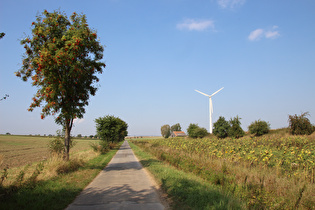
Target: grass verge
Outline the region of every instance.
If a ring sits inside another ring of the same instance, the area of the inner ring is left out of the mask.
[[[161,186],[163,191],[164,191],[169,195],[173,202],[171,205],[171,209],[243,209],[243,205],[236,199],[232,196],[223,192],[217,187],[192,174],[188,173],[178,170],[171,166],[167,165],[153,156],[147,153],[142,150],[136,145],[129,141],[131,147],[143,166],[149,170],[153,174],[157,181]]]
[[[0,209],[65,209],[75,198],[95,177],[109,162],[116,153],[122,143],[122,141],[116,148],[103,155],[100,155],[90,160],[77,170],[69,173],[64,173],[46,180],[39,180],[33,185],[24,185],[20,187],[6,189],[8,193],[0,195]]]

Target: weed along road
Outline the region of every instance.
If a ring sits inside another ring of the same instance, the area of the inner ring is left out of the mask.
[[[67,207],[67,210],[94,209],[124,209],[145,210],[150,209],[155,210],[164,209],[164,207],[161,203],[153,184],[137,159],[134,154],[127,141],[125,141],[119,150],[105,169],[88,185],[74,201],[74,202]]]

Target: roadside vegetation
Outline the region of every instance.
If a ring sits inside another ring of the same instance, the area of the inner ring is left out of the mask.
[[[1,148],[0,163],[1,170],[0,177],[0,209],[65,209],[74,199],[94,178],[108,163],[112,158],[122,143],[123,142],[116,143],[111,150],[104,154],[94,152],[90,145],[93,142],[97,142],[100,140],[77,140],[72,150],[70,161],[64,161],[62,155],[54,152],[50,153],[48,146],[52,139],[47,137],[15,136],[0,135],[0,150]],[[32,154],[39,157],[37,160]],[[13,159],[20,157],[17,161]],[[21,161],[25,158],[25,162]]]
[[[168,195],[168,202],[170,205],[171,209],[240,209],[244,209],[244,205],[232,195],[223,191],[217,186],[211,183],[205,182],[202,178],[191,173],[187,173],[183,170],[179,170],[172,166],[164,162],[148,152],[143,150],[143,147],[139,148],[139,142],[141,146],[145,142],[156,142],[156,140],[132,140],[128,142],[143,166],[149,170],[154,176],[157,182]],[[160,141],[168,141],[166,140],[162,140],[160,137]]]
[[[132,142],[146,152],[151,154],[160,161],[163,161],[185,172],[194,174],[202,179],[207,183],[215,186],[224,194],[229,194],[234,196],[245,203],[247,209],[313,209],[315,205],[315,135],[303,136],[290,135],[289,129],[282,129],[274,131],[270,131],[269,134],[257,137],[249,134],[240,138],[226,138],[222,139],[215,137],[198,139],[186,138],[175,138],[152,140],[137,140]],[[166,186],[166,192],[172,191],[174,186]],[[182,201],[191,195],[187,194],[184,198],[178,197]],[[197,207],[190,206],[192,209]],[[157,171],[157,174],[162,173]]]

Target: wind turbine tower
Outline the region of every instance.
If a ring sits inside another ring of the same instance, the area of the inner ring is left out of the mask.
[[[206,94],[197,90],[194,90],[197,92],[208,97],[209,97],[209,107],[210,123],[210,127],[209,131],[211,135],[212,133],[212,115],[213,111],[212,98],[211,100],[212,96],[213,96],[223,89],[223,86],[222,88],[215,92],[211,95]]]

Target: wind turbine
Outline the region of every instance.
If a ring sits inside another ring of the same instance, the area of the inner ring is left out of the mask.
[[[211,95],[206,94],[201,92],[197,90],[194,90],[197,92],[208,97],[209,97],[209,106],[210,122],[210,129],[209,131],[211,135],[212,131],[212,118],[213,108],[212,101],[211,97],[213,96],[223,89],[225,87],[222,87],[222,88],[215,92]]]

